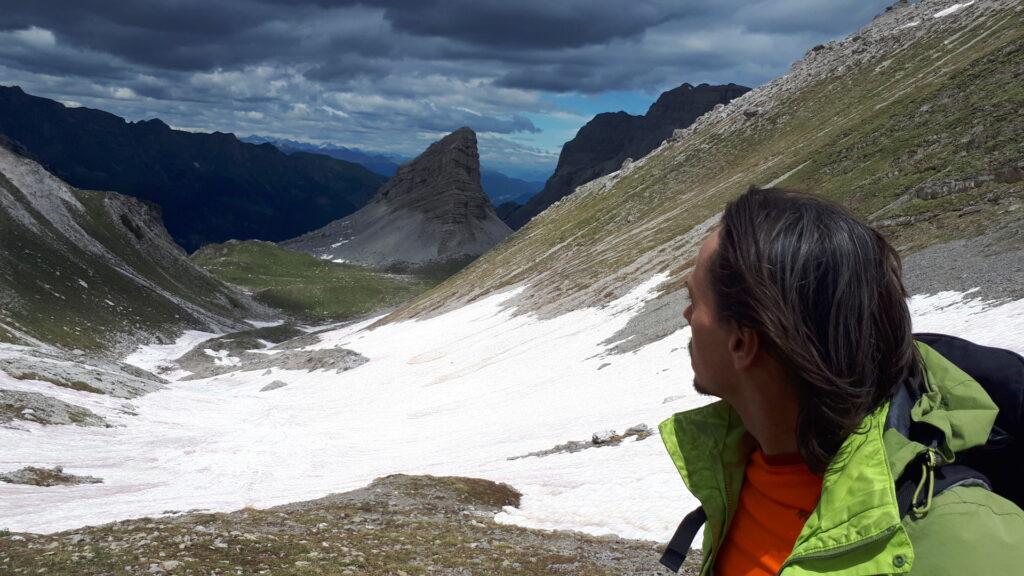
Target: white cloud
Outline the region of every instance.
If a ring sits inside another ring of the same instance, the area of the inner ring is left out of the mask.
[[[56,46],[56,35],[50,30],[32,25],[31,27],[13,32],[12,36],[28,46],[41,49]]]
[[[337,109],[327,105],[321,105],[320,108],[325,111],[332,116],[335,116],[343,118],[347,118],[350,116],[345,112]]]
[[[116,87],[111,90],[111,94],[114,98],[124,100],[134,99],[138,96],[131,88],[123,87]]]

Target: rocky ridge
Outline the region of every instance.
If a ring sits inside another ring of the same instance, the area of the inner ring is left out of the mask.
[[[749,91],[747,87],[734,84],[720,85],[701,84],[695,87],[686,83],[661,94],[644,115],[636,116],[624,112],[602,113],[597,115],[580,129],[574,138],[563,145],[555,172],[546,183],[544,189],[526,203],[503,218],[514,230],[519,228],[550,205],[571,193],[580,185],[617,170],[626,162],[645,156],[658,146],[676,130],[687,127],[699,117],[716,106],[723,105]]]

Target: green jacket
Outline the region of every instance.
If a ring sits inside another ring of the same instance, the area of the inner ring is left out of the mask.
[[[955,486],[934,497],[926,513],[917,518],[913,513],[900,520],[893,480],[927,448],[906,438],[894,428],[885,429],[888,403],[864,419],[860,429],[846,440],[824,474],[822,494],[779,573],[788,576],[828,574],[850,576],[889,574],[986,576],[1024,574],[1024,512],[1011,502],[979,486]],[[755,445],[739,418],[729,405],[721,401],[700,408],[676,414],[660,424],[661,437],[690,492],[701,502],[706,513],[701,576],[709,575],[739,498],[747,461]],[[933,455],[940,461],[951,462],[956,453],[985,443],[998,410],[981,386],[965,373],[926,345],[918,343],[927,375],[927,390],[910,411],[912,420],[931,423],[944,432],[945,441]]]

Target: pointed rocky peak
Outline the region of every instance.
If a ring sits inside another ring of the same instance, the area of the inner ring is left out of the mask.
[[[491,206],[482,189],[480,178],[479,156],[475,131],[467,127],[462,127],[430,145],[422,154],[399,168],[397,174],[380,189],[376,201],[381,201],[395,207],[401,207],[426,212],[442,209],[447,210],[451,200],[461,198],[470,210],[481,211]]]
[[[286,247],[309,252],[319,257],[385,268],[395,265],[414,266],[456,261],[464,263],[494,246],[512,232],[499,218],[482,188],[476,134],[465,126],[431,144],[422,154],[399,168],[395,176],[381,187],[373,201],[352,215],[285,243]]]

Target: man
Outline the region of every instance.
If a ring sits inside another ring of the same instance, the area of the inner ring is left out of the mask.
[[[899,256],[881,235],[838,206],[816,196],[775,189],[752,189],[728,205],[718,226],[701,247],[687,285],[691,301],[683,313],[692,330],[690,352],[696,390],[723,400],[670,418],[660,425],[663,440],[691,493],[700,500],[706,516],[701,575],[723,576],[831,574],[998,575],[1024,574],[1024,511],[1006,499],[969,481],[933,496],[928,469],[922,474],[913,512],[901,518],[894,487],[896,479],[927,456],[937,465],[954,460],[957,453],[985,443],[998,410],[981,386],[935,351],[913,340]],[[938,438],[932,448],[911,440],[906,432],[912,422],[930,424]],[[894,397],[914,398],[899,409]]]

